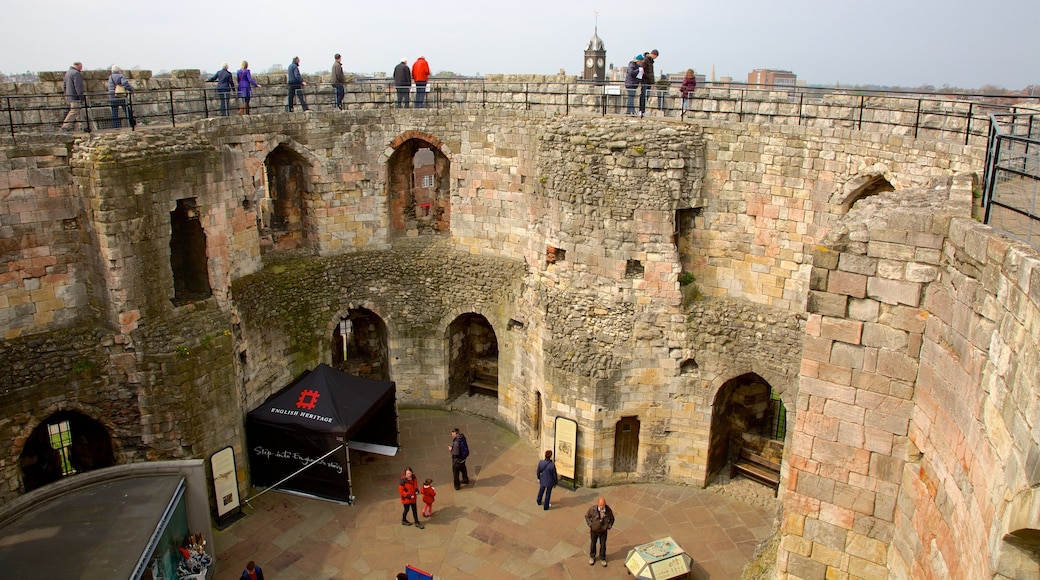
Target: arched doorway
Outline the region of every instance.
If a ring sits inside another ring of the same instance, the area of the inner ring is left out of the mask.
[[[265,161],[266,191],[259,208],[259,222],[262,250],[280,250],[291,249],[303,246],[307,238],[309,225],[305,202],[305,195],[307,190],[306,169],[309,165],[301,155],[283,144],[281,144],[269,153]]]
[[[171,233],[170,242],[170,261],[174,284],[174,295],[171,300],[175,306],[179,306],[195,301],[200,301],[210,297],[212,293],[209,278],[206,241],[206,235],[202,226],[196,198],[177,199],[175,210],[170,212]]]
[[[26,442],[19,460],[24,488],[27,492],[59,480],[67,476],[115,465],[115,458],[112,440],[106,428],[98,422],[78,412],[72,411],[61,411],[52,415],[35,428]]]
[[[391,236],[398,237],[439,234],[447,233],[450,228],[450,160],[436,147],[421,139],[414,138],[401,143],[388,160],[388,195]]]
[[[852,209],[858,201],[881,193],[894,191],[894,186],[882,175],[872,175],[868,177],[863,177],[858,181],[849,185],[855,185],[855,189],[848,195],[843,205],[846,212]]]
[[[467,313],[458,317],[449,325],[447,338],[448,342],[449,378],[448,400],[453,399],[463,394],[476,394],[498,397],[498,348],[497,339],[494,329],[484,316],[473,313]]]
[[[387,329],[383,320],[376,314],[367,308],[349,309],[346,317],[342,318],[333,331],[333,346],[332,366],[351,375],[378,380],[390,380]]]
[[[748,373],[729,380],[718,391],[713,402],[707,466],[707,482],[711,482],[716,474],[725,467],[738,455],[742,447],[779,464],[782,459],[784,437],[786,430],[786,412],[778,393],[774,393],[769,383],[754,373]]]
[[[614,473],[628,473],[635,472],[638,467],[639,436],[640,422],[637,417],[624,417],[616,423],[614,446]]]

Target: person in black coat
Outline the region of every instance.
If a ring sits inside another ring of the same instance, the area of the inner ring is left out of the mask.
[[[394,71],[394,79],[397,96],[396,107],[399,108],[403,107],[407,108],[411,105],[409,95],[412,82],[412,78],[410,69],[405,58],[402,58]]]

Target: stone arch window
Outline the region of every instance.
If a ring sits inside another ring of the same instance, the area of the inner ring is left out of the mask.
[[[106,428],[100,423],[78,412],[72,411],[61,411],[52,415],[35,428],[26,441],[19,460],[24,490],[28,492],[71,475],[111,466],[116,464],[112,439]]]
[[[306,196],[307,188],[306,169],[309,165],[301,155],[283,143],[270,152],[265,160],[266,191],[258,209],[261,240],[261,248],[265,250],[277,250],[292,249],[303,246],[307,240],[311,223],[307,211]]]
[[[196,198],[177,199],[175,210],[170,212],[171,235],[170,240],[170,261],[174,285],[174,295],[171,300],[175,306],[179,306],[208,298],[212,293],[209,278],[206,242],[206,235],[202,226]]]
[[[449,326],[447,339],[448,343],[449,379],[448,400],[453,399],[465,393],[472,395],[477,394],[498,397],[498,344],[494,329],[484,316],[472,312],[458,316]]]
[[[386,323],[375,313],[365,308],[349,309],[347,313],[334,328],[332,339],[332,366],[349,374],[377,380],[390,380],[388,337]]]
[[[387,161],[389,215],[391,235],[395,237],[406,237],[424,235],[445,234],[450,231],[450,160],[435,146],[420,138],[411,138],[401,143]]]
[[[786,426],[786,412],[779,396],[765,380],[755,373],[747,373],[726,381],[718,391],[713,402],[707,465],[708,483],[721,470],[737,457],[742,448],[781,464]]]
[[[998,572],[1003,576],[1009,578],[1034,578],[1040,575],[1040,530],[1031,528],[1022,528],[1014,531],[1004,536],[1002,549],[998,565]]]
[[[613,473],[628,473],[635,472],[638,467],[639,436],[640,424],[638,417],[623,417],[615,425]]]
[[[852,209],[859,200],[884,192],[894,191],[894,186],[882,175],[873,175],[866,178],[860,178],[861,183],[850,183],[854,188],[852,192],[846,197],[843,208],[846,213]]]

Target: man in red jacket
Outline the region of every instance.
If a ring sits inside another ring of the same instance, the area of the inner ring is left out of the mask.
[[[430,74],[430,70],[427,62],[424,56],[420,56],[413,64],[412,69],[412,79],[416,87],[415,108],[423,108],[426,94],[426,88]]]

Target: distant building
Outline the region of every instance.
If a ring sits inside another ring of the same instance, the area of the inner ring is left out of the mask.
[[[589,42],[584,54],[583,80],[600,82],[601,83],[605,80],[606,66],[606,55],[604,43],[598,36],[598,25],[592,37]]]
[[[746,83],[750,86],[755,86],[764,88],[777,86],[784,88],[797,86],[797,76],[790,71],[767,69],[756,69],[748,74]]]

